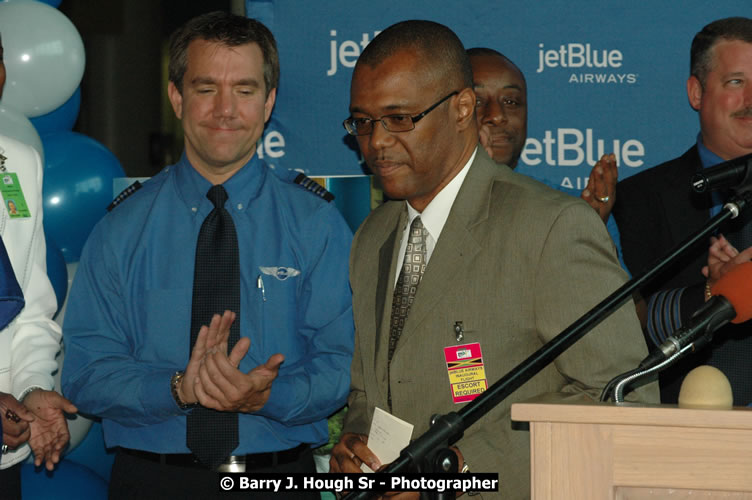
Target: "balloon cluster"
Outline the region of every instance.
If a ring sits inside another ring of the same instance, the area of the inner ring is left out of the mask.
[[[66,296],[68,285],[66,263],[78,262],[82,247],[94,225],[105,213],[105,209],[112,197],[112,179],[125,176],[117,158],[101,144],[91,138],[71,131],[79,112],[81,100],[80,84],[85,64],[84,46],[79,33],[69,19],[56,8],[60,1],[50,0],[46,2],[12,0],[0,3],[0,26],[6,71],[6,82],[0,102],[0,133],[31,145],[38,151],[44,162],[44,222],[48,253],[48,271],[60,305]]]
[[[69,284],[68,269],[75,269],[83,246],[95,224],[106,212],[106,208],[113,196],[113,178],[125,176],[118,160],[107,148],[91,138],[71,131],[78,117],[81,101],[80,85],[85,63],[84,47],[80,35],[69,19],[56,8],[61,0],[30,1],[26,0],[0,0],[0,35],[3,47],[6,79],[0,102],[0,133],[28,144],[38,151],[44,163],[43,202],[45,231],[47,247],[47,270],[60,306],[64,303]],[[90,468],[71,461],[59,464],[58,470],[46,480],[25,465],[22,480],[25,498],[64,498],[61,491],[70,490],[72,498],[106,498],[106,483]],[[91,421],[79,416],[69,426],[71,437],[69,451],[82,442],[91,426]],[[93,439],[99,439],[96,456],[83,461],[90,464],[106,458],[100,431]],[[85,493],[81,490],[87,483],[92,490]],[[74,481],[75,486],[68,487],[66,481]]]

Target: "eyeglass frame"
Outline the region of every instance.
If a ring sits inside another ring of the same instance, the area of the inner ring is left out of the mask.
[[[406,132],[414,129],[416,123],[426,116],[426,115],[453,96],[459,94],[459,91],[453,91],[422,112],[414,116],[407,114],[395,114],[385,115],[377,119],[363,118],[356,118],[359,120],[368,120],[363,123],[370,123],[371,125],[370,131],[367,133],[358,134],[356,128],[354,128],[352,122],[356,119],[351,116],[343,121],[343,126],[349,135],[356,136],[367,136],[373,133],[374,122],[380,122],[386,131],[394,133]],[[384,118],[389,118],[391,117],[406,117],[410,118],[412,126],[408,129],[402,130],[390,130],[384,121]],[[350,122],[350,128],[348,125]]]

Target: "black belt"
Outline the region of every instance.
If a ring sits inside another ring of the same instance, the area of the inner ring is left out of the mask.
[[[282,451],[230,456],[220,467],[232,465],[234,468],[244,463],[244,470],[231,470],[235,472],[246,472],[251,470],[277,466],[296,462],[310,447],[305,443],[294,448]],[[125,454],[162,465],[202,469],[208,471],[209,467],[199,462],[193,454],[162,454],[139,450],[124,448],[119,448]]]

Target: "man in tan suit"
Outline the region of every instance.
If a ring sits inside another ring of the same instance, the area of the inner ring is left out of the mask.
[[[581,200],[557,192],[493,162],[478,144],[472,74],[462,43],[447,27],[429,21],[409,21],[387,28],[366,47],[355,68],[351,86],[350,117],[344,122],[348,132],[357,136],[361,153],[392,200],[373,212],[357,232],[351,254],[351,281],[356,329],[356,344],[345,433],[332,452],[331,469],[335,472],[357,472],[362,462],[375,469],[382,465],[366,445],[375,406],[415,425],[414,438],[428,429],[430,415],[459,410],[468,391],[451,385],[447,366],[472,350],[475,366],[483,366],[485,381],[469,376],[472,382],[493,383],[623,283],[624,279],[608,235],[596,213]],[[562,393],[575,398],[595,398],[611,376],[635,367],[647,352],[632,303],[623,307],[467,431],[455,447],[461,469],[500,473],[500,493],[483,493],[483,498],[525,498],[529,496],[529,434],[511,430],[509,404],[543,393]],[[418,282],[402,286],[402,275],[413,272],[422,258],[429,262]],[[636,391],[641,400],[657,401],[657,389],[653,385]],[[401,271],[405,252],[411,261]],[[426,254],[414,259],[425,243]]]

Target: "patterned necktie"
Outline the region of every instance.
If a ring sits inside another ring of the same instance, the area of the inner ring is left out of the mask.
[[[222,185],[215,185],[207,192],[207,197],[215,206],[202,224],[197,243],[194,275],[190,346],[192,351],[201,325],[209,325],[213,314],[222,314],[226,309],[236,312],[237,316],[231,327],[228,348],[228,353],[239,339],[240,309],[240,273],[237,236],[232,218],[224,205],[229,196]],[[200,407],[193,410],[187,417],[187,446],[202,463],[213,468],[222,463],[238,445],[238,414],[231,412],[222,412]]]
[[[419,215],[411,224],[408,241],[406,248],[403,263],[393,294],[388,355],[389,370],[395,348],[400,337],[411,306],[414,301],[418,286],[426,267],[426,239],[429,233],[424,227]],[[391,412],[392,407],[391,394],[391,384],[388,384],[388,404]]]
[[[411,225],[403,263],[393,294],[388,359],[391,360],[398,341],[400,337],[411,306],[414,301],[418,286],[426,267],[426,240],[428,232],[423,225],[420,217],[416,217]]]

